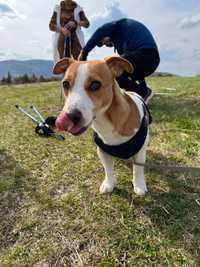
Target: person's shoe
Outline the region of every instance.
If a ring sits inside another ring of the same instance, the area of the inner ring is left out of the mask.
[[[146,104],[147,106],[150,100],[151,100],[154,95],[154,94],[153,90],[148,87],[147,88],[148,90],[146,95],[145,95],[143,99],[144,99],[144,101]]]

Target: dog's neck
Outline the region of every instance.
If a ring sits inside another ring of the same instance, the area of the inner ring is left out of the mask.
[[[112,89],[113,91],[113,97],[111,102],[104,112],[98,113],[96,114],[96,118],[92,125],[92,127],[98,134],[105,144],[116,145],[123,143],[127,141],[135,135],[138,130],[140,126],[140,115],[137,106],[131,98],[120,89],[116,81],[114,81]]]

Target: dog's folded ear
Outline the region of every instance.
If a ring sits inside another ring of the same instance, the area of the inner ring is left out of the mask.
[[[62,59],[55,64],[53,68],[53,74],[60,74],[65,72],[69,66],[69,65],[73,63],[74,60],[70,58],[64,58]]]
[[[134,69],[131,63],[127,60],[121,57],[113,56],[112,57],[108,57],[104,59],[106,63],[115,77],[118,77],[125,71],[131,74],[134,72]]]

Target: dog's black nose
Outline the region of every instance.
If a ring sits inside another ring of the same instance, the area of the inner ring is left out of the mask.
[[[70,111],[71,112],[67,114],[70,120],[75,124],[81,123],[80,122],[82,119],[82,115],[81,111],[80,111],[77,109],[72,109],[74,110]]]

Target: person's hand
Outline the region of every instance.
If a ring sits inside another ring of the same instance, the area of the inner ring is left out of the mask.
[[[63,35],[67,37],[71,37],[71,32],[65,27],[61,27],[61,31],[63,34]]]
[[[70,31],[74,31],[76,29],[77,25],[78,24],[74,21],[70,21],[64,26]]]
[[[87,59],[88,54],[83,50],[82,50],[78,58],[78,61],[86,61]]]

